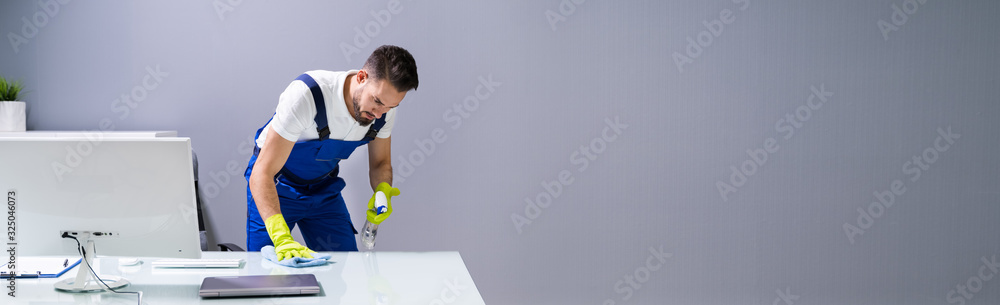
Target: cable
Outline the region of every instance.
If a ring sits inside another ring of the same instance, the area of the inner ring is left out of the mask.
[[[77,238],[64,233],[63,238],[72,238],[77,242],[78,246],[78,251],[82,254],[84,262],[90,272],[94,277],[100,283],[108,290],[114,293],[119,294],[136,294],[138,299],[138,304],[141,305],[142,293],[141,291],[133,292],[119,292],[112,288],[103,281],[96,273],[86,258],[86,251],[85,249]]]
[[[62,236],[64,238],[71,238],[75,240],[78,245],[78,250],[82,256],[84,263],[90,271],[90,272],[94,277],[100,283],[108,290],[114,293],[119,294],[136,294],[138,299],[138,304],[141,305],[142,303],[142,291],[131,292],[127,291],[119,292],[112,288],[103,281],[96,273],[86,258],[86,253],[85,249],[77,238],[68,234],[69,233],[64,232]]]

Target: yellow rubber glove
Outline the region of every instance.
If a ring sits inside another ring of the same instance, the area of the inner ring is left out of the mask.
[[[387,182],[383,182],[376,186],[376,192],[382,191],[385,195],[387,200],[387,211],[381,214],[377,214],[375,210],[375,196],[374,193],[368,204],[367,219],[370,223],[379,224],[391,215],[392,211],[391,197],[399,195],[400,193],[399,189],[391,186]]]
[[[286,222],[281,214],[276,214],[265,220],[265,225],[269,235],[274,245],[276,254],[278,261],[293,257],[312,258],[312,254],[315,252],[293,240]]]

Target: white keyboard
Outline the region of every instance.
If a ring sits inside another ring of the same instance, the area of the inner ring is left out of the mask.
[[[240,268],[244,260],[242,259],[162,259],[152,262],[152,266],[155,268]]]

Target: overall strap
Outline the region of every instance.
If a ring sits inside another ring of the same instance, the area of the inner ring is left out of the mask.
[[[323,97],[321,89],[316,81],[312,77],[307,74],[303,74],[296,78],[306,84],[309,88],[313,97],[317,113],[314,119],[317,126],[317,130],[320,140],[324,140],[328,139],[330,133],[326,113],[325,101]]]
[[[382,115],[382,117],[374,121],[372,125],[365,136],[362,141],[369,142],[374,140],[380,129],[385,125],[386,121],[387,113]]]

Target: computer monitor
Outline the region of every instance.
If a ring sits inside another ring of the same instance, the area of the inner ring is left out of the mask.
[[[13,208],[16,224],[14,231],[18,256],[79,255],[77,241],[63,237],[63,233],[71,233],[90,250],[86,258],[91,259],[93,254],[108,256],[138,256],[184,258],[201,258],[190,140],[186,138],[107,138],[98,140],[81,138],[0,138],[0,190],[8,192],[8,199],[14,198]],[[83,263],[77,272],[90,272]],[[76,281],[75,286],[90,285]],[[70,288],[71,291],[95,290]],[[79,274],[77,280],[87,275]]]

